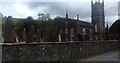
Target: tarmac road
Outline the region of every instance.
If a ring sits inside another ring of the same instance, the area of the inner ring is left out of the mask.
[[[82,60],[83,61],[119,61],[120,60],[118,56],[119,54],[119,52],[117,51],[111,51],[113,52],[109,52],[102,55],[100,55],[86,59]]]

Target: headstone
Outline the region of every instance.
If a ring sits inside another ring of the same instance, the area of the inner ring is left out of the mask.
[[[77,35],[77,40],[79,41],[83,41],[83,37],[82,33],[78,34]]]
[[[34,42],[34,27],[32,25],[28,27],[28,30],[26,30],[26,42],[29,43]]]
[[[59,34],[58,38],[59,36],[59,42],[61,42],[61,34]]]
[[[26,32],[25,34],[26,30],[25,27],[22,32],[22,41],[26,41]]]
[[[12,16],[8,16],[5,27],[5,31],[4,40],[5,43],[11,43],[15,42],[15,37],[14,33],[15,35],[13,28]]]
[[[33,19],[30,15],[26,20],[26,27],[25,25],[26,31],[26,42],[29,43],[34,42],[34,28],[33,23]]]
[[[64,41],[65,41],[65,31],[62,30],[61,35],[61,40]]]
[[[62,30],[60,30],[60,32],[58,36],[59,42],[63,41],[62,40],[61,36],[62,34]]]
[[[94,40],[92,38],[92,29],[90,29],[89,33],[90,31],[90,40]]]
[[[74,33],[74,29],[72,28],[70,31],[70,37],[72,43],[73,41]]]
[[[65,40],[68,41],[68,29],[66,27],[65,32]]]
[[[40,42],[40,38],[39,31],[40,33],[39,29],[37,29],[35,35],[35,42]]]
[[[16,37],[16,42],[19,42],[18,37]]]
[[[49,42],[50,40],[49,36],[47,32],[45,32],[44,36],[44,40],[45,42]]]

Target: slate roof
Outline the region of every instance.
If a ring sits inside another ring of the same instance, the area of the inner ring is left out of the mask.
[[[120,34],[120,19],[118,20],[116,20],[112,25],[109,30],[111,34],[112,33],[118,33],[119,32]]]
[[[79,22],[81,26],[87,26],[92,27],[92,24],[88,22],[80,20],[79,21],[74,19],[68,19],[68,23],[69,22],[73,25],[78,22]],[[63,22],[67,20],[64,18],[57,18],[53,20],[58,21],[60,21]]]

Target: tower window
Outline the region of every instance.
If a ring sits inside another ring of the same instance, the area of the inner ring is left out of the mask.
[[[95,32],[97,32],[97,24],[95,24]]]

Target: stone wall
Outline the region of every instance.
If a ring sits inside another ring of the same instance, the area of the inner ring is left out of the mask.
[[[12,43],[7,44],[3,44],[2,47],[2,61],[56,61],[60,60],[63,61],[71,60],[75,60],[87,57],[92,56],[97,54],[106,52],[114,50],[117,50],[118,48],[118,41],[95,41],[89,42],[91,41],[87,41],[85,42],[71,42],[73,43],[67,42],[58,42],[50,43],[52,42],[47,43],[43,42],[45,43],[33,44],[10,44]]]

